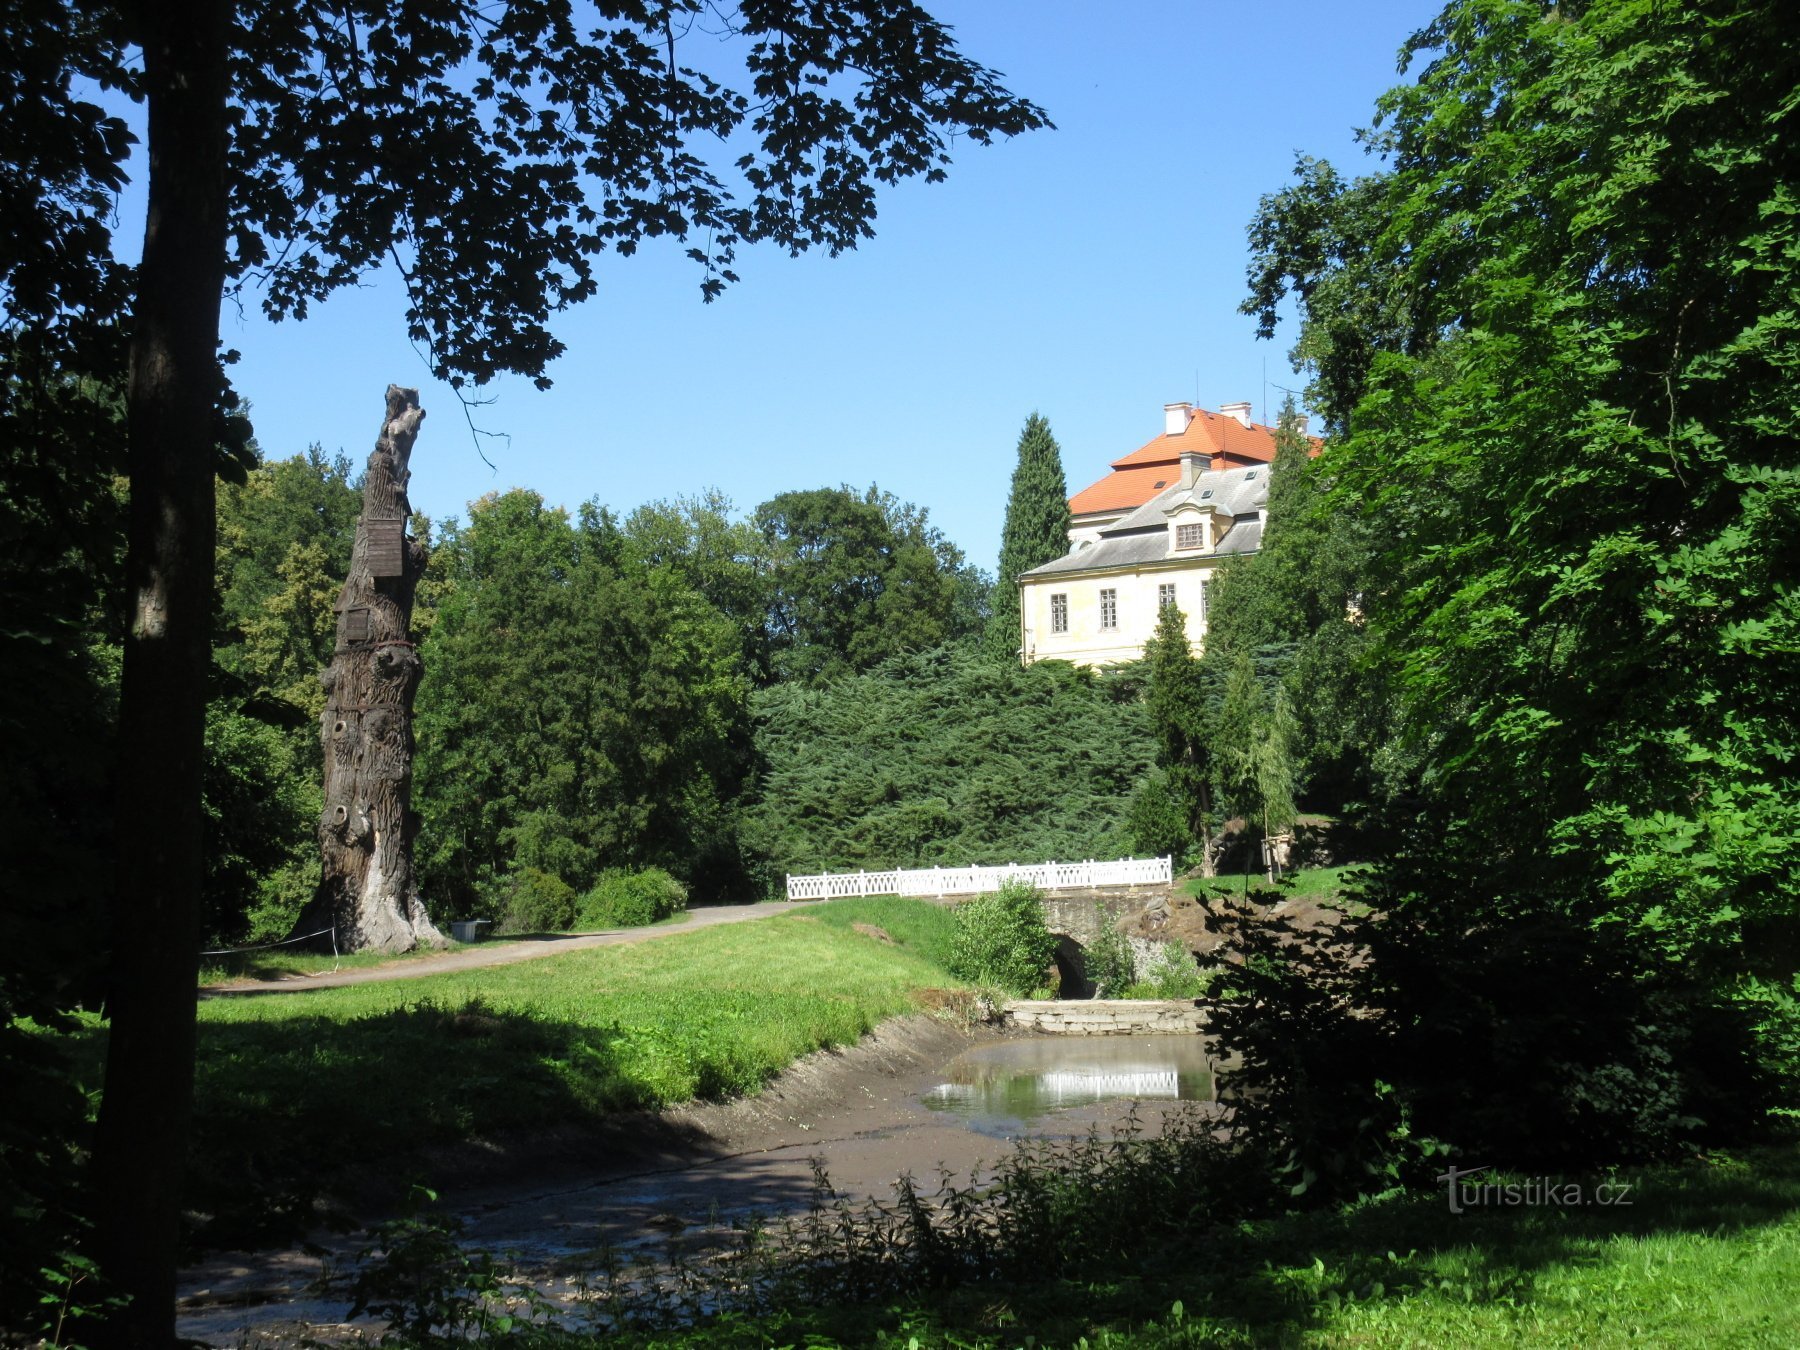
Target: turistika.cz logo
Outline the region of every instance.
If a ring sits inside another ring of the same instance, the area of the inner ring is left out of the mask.
[[[1472,1169],[1450,1168],[1435,1179],[1446,1184],[1450,1211],[1459,1215],[1472,1208],[1537,1207],[1630,1206],[1634,1183],[1612,1180],[1603,1181],[1591,1185],[1543,1177],[1504,1182],[1481,1182],[1469,1180],[1491,1170],[1491,1164]]]

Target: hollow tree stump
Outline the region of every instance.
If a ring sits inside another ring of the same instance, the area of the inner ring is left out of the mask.
[[[424,668],[408,629],[414,594],[428,555],[424,543],[407,538],[409,459],[423,414],[416,390],[389,385],[382,431],[367,466],[350,570],[337,603],[336,641],[332,662],[320,677],[328,697],[320,725],[324,754],[324,809],[317,829],[323,870],[314,898],[294,928],[297,935],[329,927],[333,935],[314,942],[347,950],[407,951],[421,945],[444,945],[416,890],[411,847],[418,820],[410,808],[413,699]]]

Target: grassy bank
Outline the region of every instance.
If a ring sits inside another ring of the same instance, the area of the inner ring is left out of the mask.
[[[1345,900],[1344,893],[1348,885],[1362,869],[1362,865],[1353,863],[1327,867],[1304,868],[1286,873],[1278,886],[1271,886],[1262,873],[1220,875],[1212,878],[1188,878],[1176,883],[1187,893],[1196,897],[1221,894],[1238,895],[1247,892],[1251,897],[1271,902],[1284,898],[1307,900],[1330,906],[1354,904]]]
[[[1789,1347],[1800,1341],[1800,1158],[1792,1147],[1754,1152],[1747,1160],[1624,1170],[1609,1180],[1627,1204],[1450,1211],[1443,1194],[1398,1197],[1324,1214],[1296,1215],[1216,1228],[1197,1220],[1189,1238],[1122,1261],[1103,1252],[1063,1280],[1035,1284],[979,1285],[900,1303],[790,1311],[767,1317],[739,1317],[697,1330],[611,1339],[619,1347],[697,1350],[760,1346],[903,1346],[918,1350],[1007,1350],[1020,1346],[1098,1350],[1166,1350],[1275,1345],[1343,1347],[1533,1346]],[[597,1344],[580,1338],[552,1338],[553,1345]]]
[[[644,944],[586,949],[519,964],[310,992],[216,996],[200,1003],[194,1195],[216,1241],[248,1241],[277,1236],[352,1175],[365,1185],[371,1170],[403,1184],[394,1168],[423,1148],[589,1122],[623,1110],[753,1092],[793,1060],[821,1047],[853,1043],[886,1017],[915,1010],[917,991],[958,984],[934,959],[947,916],[920,901],[841,901],[774,918],[668,935]],[[105,1032],[95,1026],[81,1049],[97,1066]],[[852,926],[880,925],[886,938]]]

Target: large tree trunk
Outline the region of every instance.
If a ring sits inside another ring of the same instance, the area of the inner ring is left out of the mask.
[[[193,1095],[199,892],[203,874],[202,762],[209,667],[214,555],[215,414],[221,385],[217,353],[226,235],[225,176],[228,6],[220,0],[178,6],[147,5],[141,12],[149,158],[146,235],[133,318],[127,421],[130,502],[126,567],[129,611],[120,696],[116,882],[107,1001],[110,1026],[105,1081],[92,1162],[97,1254],[104,1276],[130,1301],[93,1334],[110,1347],[172,1345],[181,1192]]]
[[[339,949],[399,951],[443,943],[417,893],[410,852],[417,821],[411,810],[412,704],[423,666],[408,632],[414,593],[427,557],[423,542],[406,539],[408,462],[422,417],[416,390],[389,385],[383,429],[365,470],[363,501],[349,574],[337,604],[337,639],[332,663],[320,677],[328,695],[321,726],[325,765],[324,808],[318,829],[323,868],[318,890],[295,930],[298,936],[328,928]]]

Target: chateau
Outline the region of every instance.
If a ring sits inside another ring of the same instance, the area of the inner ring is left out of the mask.
[[[1207,629],[1207,588],[1214,570],[1226,559],[1258,551],[1266,521],[1269,467],[1275,457],[1275,428],[1251,422],[1249,402],[1225,404],[1216,414],[1183,402],[1165,405],[1164,432],[1139,449],[1113,462],[1104,478],[1071,497],[1070,553],[1020,575],[1022,661],[1061,659],[1085,666],[1136,660],[1156,628],[1162,606],[1173,602],[1183,612],[1190,641],[1198,650]]]

